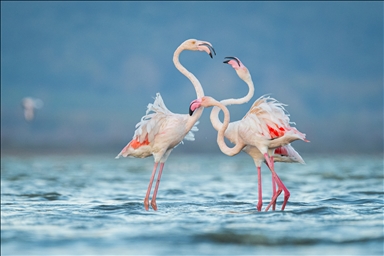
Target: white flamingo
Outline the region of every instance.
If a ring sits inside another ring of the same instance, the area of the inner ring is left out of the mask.
[[[257,208],[260,212],[262,205],[261,168],[261,163],[265,161],[272,173],[273,193],[272,201],[265,210],[267,211],[272,204],[274,209],[277,198],[283,189],[285,196],[282,208],[284,210],[290,194],[275,172],[273,163],[274,161],[285,162],[295,162],[304,163],[303,159],[293,148],[289,143],[298,139],[306,141],[305,135],[299,132],[294,128],[290,126],[289,117],[285,112],[284,105],[269,97],[261,96],[253,105],[243,119],[235,122],[229,123],[228,129],[225,130],[225,137],[237,145],[244,144],[243,150],[252,157],[257,167],[258,175],[258,189],[259,199]],[[229,99],[220,101],[223,105],[240,104],[246,103],[252,98],[254,91],[254,85],[250,74],[248,70],[241,62],[238,58],[230,57],[226,57],[229,59],[223,62],[230,64],[236,71],[239,77],[246,82],[249,88],[249,92],[245,97],[238,99]],[[218,117],[220,109],[214,106],[210,116],[212,124],[217,131],[221,129],[223,125]],[[225,148],[221,151],[230,156],[239,153]],[[275,181],[277,182],[279,189],[276,193]],[[198,102],[196,102],[194,106],[198,106]]]
[[[26,121],[31,121],[34,119],[35,115],[35,110],[37,109],[41,109],[43,106],[44,105],[42,100],[37,98],[27,97],[26,97],[22,99],[21,104],[23,108],[24,112],[24,117]]]
[[[132,139],[122,150],[116,157],[117,159],[121,156],[126,157],[146,158],[144,157],[154,156],[154,165],[144,202],[145,209],[149,210],[149,196],[159,162],[160,166],[156,184],[152,198],[151,205],[154,210],[157,210],[156,197],[164,165],[172,150],[185,139],[188,140],[194,140],[194,134],[191,132],[198,130],[195,124],[202,114],[203,108],[199,109],[193,116],[186,114],[175,114],[168,110],[163,101],[159,93],[157,93],[154,103],[148,105],[146,113],[142,118],[140,122],[136,125],[136,129]],[[173,62],[177,69],[191,81],[195,89],[197,97],[200,98],[204,96],[204,91],[198,79],[184,67],[179,63],[179,56],[181,52],[185,50],[198,51],[205,51],[213,58],[214,50],[212,46],[209,42],[192,39],[188,39],[181,44],[175,51],[173,57]]]

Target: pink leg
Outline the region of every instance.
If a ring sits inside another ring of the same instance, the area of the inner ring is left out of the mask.
[[[151,176],[147,191],[146,196],[144,200],[144,202],[145,210],[149,211],[149,197],[152,185],[154,179],[158,164],[158,163],[157,161],[154,165],[153,171]]]
[[[272,191],[273,193],[271,201],[271,203],[273,199],[276,198],[276,200],[275,200],[273,205],[272,206],[272,210],[275,211],[276,202],[277,198],[276,193],[276,183],[274,178],[272,174]],[[271,168],[268,163],[267,161],[266,164],[271,171]],[[279,196],[281,192],[281,188],[279,191]],[[273,157],[271,157],[272,163],[273,161]]]
[[[279,188],[277,192],[276,191],[276,182],[274,178],[273,177],[272,175],[272,181],[273,191],[273,195],[272,199],[273,197],[277,198],[275,199],[273,204],[272,206],[272,210],[275,211],[276,206],[276,202],[279,195],[281,194],[282,190],[279,186]],[[271,161],[273,164],[274,165],[274,159],[272,155],[271,157]],[[272,167],[274,168],[274,166]]]
[[[282,182],[275,171],[274,172],[274,167],[273,158],[270,158],[266,152],[264,155],[267,162],[268,166],[273,167],[269,169],[271,169],[272,175],[276,182],[279,188],[279,189],[276,194],[272,199],[269,205],[267,206],[266,211],[275,203],[277,198],[280,194],[281,192],[281,188],[284,192],[284,201],[282,206],[282,210],[284,210],[290,195],[290,193],[283,183]]]
[[[272,175],[272,189],[273,193],[272,200],[276,195],[276,183],[274,178]],[[275,211],[276,204],[276,200],[275,200],[272,206],[272,210]]]
[[[282,186],[282,188],[284,192],[284,201],[281,209],[282,211],[284,210],[290,196],[290,193],[286,187],[280,179],[281,178],[277,177],[280,182]],[[277,193],[277,196],[279,196],[281,192],[281,191],[280,187]],[[276,201],[275,202],[276,204]]]
[[[274,176],[272,174],[272,191],[273,193],[271,201],[272,203],[273,201],[272,210],[275,211],[276,204],[277,198],[281,193],[282,191],[279,187],[279,189],[276,193],[276,184]],[[273,165],[271,168],[266,160],[266,164],[271,171],[272,173],[272,169],[270,169],[275,167]],[[271,157],[271,161],[273,164],[273,157]],[[278,194],[278,195],[275,194],[279,193]]]
[[[259,166],[257,167],[258,175],[258,194],[259,200],[257,206],[257,210],[260,211],[261,211],[262,205],[262,190],[261,173],[261,167]]]
[[[156,198],[158,189],[160,182],[161,177],[164,165],[164,163],[161,163],[160,165],[160,169],[159,171],[157,180],[154,192],[152,197],[151,204],[152,208],[156,211],[157,209]]]

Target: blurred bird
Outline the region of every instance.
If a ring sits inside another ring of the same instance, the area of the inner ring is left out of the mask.
[[[266,212],[272,204],[274,209],[277,198],[283,189],[285,196],[282,208],[284,210],[290,194],[274,170],[274,161],[281,162],[295,162],[304,163],[303,159],[294,149],[290,144],[295,140],[302,140],[307,141],[304,134],[300,133],[296,128],[290,126],[289,115],[285,113],[284,105],[273,98],[261,96],[254,104],[242,120],[230,123],[225,132],[225,137],[233,143],[237,145],[244,145],[243,150],[253,158],[258,171],[258,191],[259,199],[257,207],[258,211],[261,211],[262,205],[261,168],[261,163],[265,161],[266,165],[270,168],[272,175],[273,196],[271,202],[266,209]],[[249,88],[249,92],[245,97],[238,99],[228,99],[220,101],[223,105],[240,104],[246,103],[252,98],[254,91],[254,85],[250,74],[248,70],[237,57],[227,57],[228,60],[224,61],[235,69],[239,77],[246,82]],[[214,106],[210,116],[211,123],[218,132],[223,126],[219,118],[219,108]],[[238,153],[233,149],[228,149],[224,148],[223,153],[232,156]],[[275,181],[278,185],[279,189],[276,193]]]
[[[152,155],[155,162],[144,202],[145,209],[149,210],[149,196],[158,165],[160,162],[160,167],[154,192],[151,201],[151,205],[154,210],[157,210],[156,199],[158,189],[164,165],[172,150],[184,140],[194,140],[194,136],[193,131],[197,131],[196,123],[202,114],[203,110],[201,107],[192,117],[187,114],[175,114],[168,110],[163,101],[160,93],[156,93],[156,98],[153,104],[149,104],[145,115],[137,125],[133,138],[122,150],[117,156],[129,157],[144,158]],[[188,39],[181,44],[174,52],[173,60],[175,67],[191,81],[195,89],[197,97],[200,98],[204,96],[204,91],[198,79],[184,67],[179,63],[179,56],[181,52],[185,50],[198,51],[205,51],[213,58],[212,53],[216,54],[210,42],[193,39]]]
[[[40,109],[42,108],[44,104],[42,100],[37,98],[27,97],[26,97],[22,99],[21,104],[23,108],[24,112],[24,117],[26,121],[31,121],[34,119],[35,113],[35,109]]]

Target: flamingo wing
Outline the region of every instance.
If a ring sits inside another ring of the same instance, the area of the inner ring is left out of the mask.
[[[195,132],[197,132],[199,130],[197,126],[199,123],[199,121],[197,121],[191,129],[184,138],[186,140],[193,141],[195,140],[194,133]]]
[[[284,108],[284,104],[279,102],[275,99],[264,95],[257,99],[254,103],[243,119],[243,122],[247,123],[247,126],[259,135],[267,138],[272,139],[283,136],[287,130],[291,130],[290,123],[289,115]]]
[[[146,113],[136,125],[134,134],[132,139],[122,150],[116,157],[117,159],[121,156],[125,157],[129,156],[140,157],[147,157],[153,154],[152,144],[154,144],[157,136],[161,137],[157,143],[164,143],[164,146],[169,147],[174,147],[181,143],[183,139],[192,141],[195,139],[193,132],[198,131],[197,122],[188,133],[185,133],[185,125],[188,115],[176,114],[168,110],[168,109],[165,105],[160,93],[157,93],[154,103],[149,103],[147,107]]]
[[[146,113],[141,119],[135,126],[136,130],[135,131],[132,139],[122,150],[116,157],[117,159],[121,156],[126,157],[129,155],[133,155],[137,157],[146,157],[151,155],[152,153],[149,146],[159,132],[160,128],[165,124],[167,117],[173,113],[167,109],[160,94],[161,93],[157,93],[155,98],[154,103],[149,103],[147,107]]]
[[[293,148],[291,144],[289,144],[275,149],[274,154],[274,160],[277,162],[296,163],[306,164],[305,163],[305,162],[298,152]]]

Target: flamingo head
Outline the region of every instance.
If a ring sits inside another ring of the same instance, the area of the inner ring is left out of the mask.
[[[189,115],[192,116],[192,115],[196,109],[197,109],[200,107],[210,107],[216,105],[217,105],[218,102],[213,98],[209,96],[205,96],[203,97],[192,101],[189,108]]]
[[[236,71],[239,77],[243,80],[249,79],[250,78],[250,74],[248,70],[243,64],[237,57],[224,57],[227,59],[222,62],[231,65]]]
[[[193,100],[190,104],[189,111],[189,115],[192,116],[195,110],[200,107],[202,99],[201,98],[199,99]]]
[[[203,51],[207,52],[210,56],[212,59],[214,54],[215,55],[216,55],[215,51],[211,43],[204,41],[193,39],[188,39],[182,43],[182,47],[186,50],[197,51]]]

